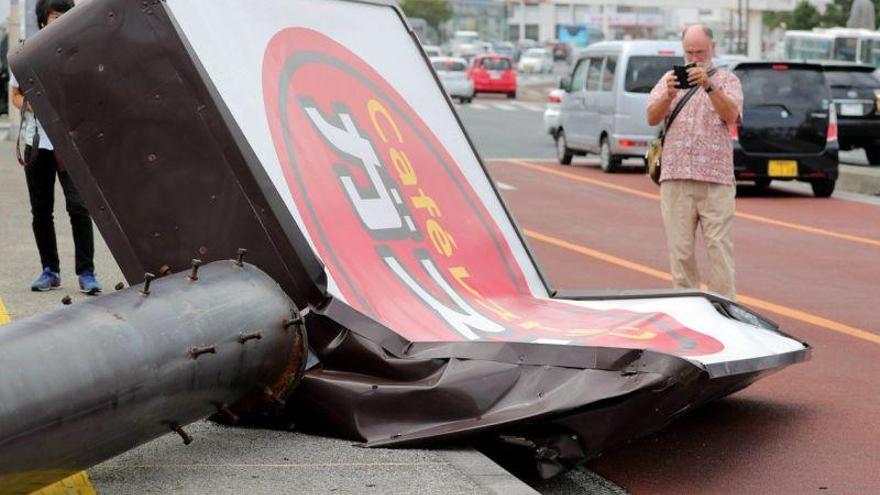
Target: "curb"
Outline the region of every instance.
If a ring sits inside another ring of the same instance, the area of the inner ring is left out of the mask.
[[[485,490],[486,494],[501,495],[536,495],[540,493],[511,474],[480,452],[469,449],[461,450],[439,450],[435,452],[463,475]]]
[[[871,167],[844,165],[840,164],[840,173],[837,182],[836,189],[843,191],[874,196],[880,196],[880,167]]]

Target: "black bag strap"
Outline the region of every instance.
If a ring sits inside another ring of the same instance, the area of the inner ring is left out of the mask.
[[[689,100],[700,88],[700,86],[696,86],[691,89],[680,99],[667,119],[664,126],[661,130],[659,138],[661,139],[661,143],[664,143],[667,132],[672,123]],[[710,77],[716,73],[717,69],[712,69],[706,75]]]

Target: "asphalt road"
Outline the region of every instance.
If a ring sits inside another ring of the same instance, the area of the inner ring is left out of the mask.
[[[659,433],[606,453],[587,467],[634,494],[724,493],[823,493],[846,494],[876,493],[880,484],[880,427],[874,415],[880,406],[880,390],[875,379],[880,373],[880,327],[875,312],[880,284],[880,206],[876,198],[841,193],[825,200],[813,198],[808,188],[789,183],[763,190],[747,185],[739,186],[735,235],[739,301],[779,322],[783,329],[815,346],[813,360],[760,381],[744,391],[688,415]],[[634,168],[631,173],[602,174],[594,157],[577,157],[572,168],[555,164],[552,141],[541,129],[541,113],[493,108],[489,99],[477,99],[489,108],[460,107],[459,112],[493,177],[555,287],[584,289],[669,287],[667,255],[659,211],[658,189]],[[842,161],[865,165],[861,151],[842,153]],[[558,493],[576,493],[575,484]],[[701,266],[706,266],[705,253],[700,249]]]

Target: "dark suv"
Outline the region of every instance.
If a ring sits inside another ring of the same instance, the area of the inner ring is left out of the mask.
[[[744,62],[736,65],[734,71],[741,81],[744,95],[743,121],[731,130],[734,141],[734,167],[737,180],[753,181],[760,186],[768,186],[772,180],[796,180],[809,182],[816,197],[829,197],[833,192],[838,174],[838,151],[836,114],[822,65],[809,63],[779,62]]]
[[[840,149],[846,150],[863,147],[870,165],[880,165],[880,79],[876,76],[875,67],[870,65],[824,62],[825,77],[830,88],[837,112]]]

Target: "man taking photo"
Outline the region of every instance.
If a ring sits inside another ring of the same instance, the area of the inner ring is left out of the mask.
[[[733,165],[733,146],[728,128],[737,123],[742,113],[743,97],[740,81],[731,71],[716,71],[711,64],[714,53],[714,41],[711,29],[701,25],[693,25],[684,30],[682,38],[686,62],[695,65],[687,69],[687,82],[698,86],[695,93],[684,103],[675,119],[666,131],[661,158],[661,210],[667,237],[673,283],[676,288],[700,288],[700,278],[695,252],[695,239],[697,228],[701,229],[710,264],[708,284],[709,290],[732,300],[736,297],[732,232],[735,209],[735,183]],[[677,79],[673,71],[668,71],[654,87],[648,99],[647,120],[653,127],[667,119],[690,90],[675,88],[686,85]]]

